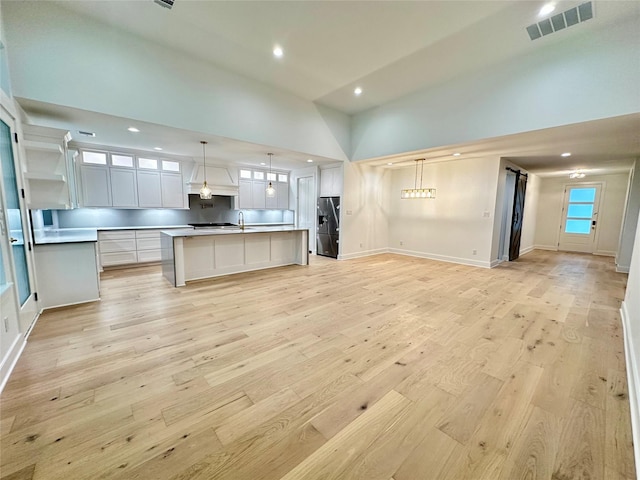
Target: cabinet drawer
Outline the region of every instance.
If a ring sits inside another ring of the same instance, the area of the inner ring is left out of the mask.
[[[101,265],[104,266],[122,265],[127,264],[133,264],[137,263],[137,258],[135,250],[134,251],[124,252],[118,252],[106,253],[102,252],[100,256]]]
[[[135,233],[136,238],[140,239],[141,238],[160,238],[161,233],[160,235],[161,230],[157,230],[153,229],[155,230],[136,230]]]
[[[122,252],[133,251],[135,255],[136,245],[136,240],[133,238],[126,238],[124,239],[104,240],[100,240],[99,246],[101,253]]]
[[[158,247],[158,249],[151,250],[137,251],[137,260],[139,263],[150,262],[157,262],[161,260],[161,251]]]
[[[155,238],[136,238],[136,249],[139,251],[161,249],[161,241],[159,237]]]
[[[126,230],[122,231],[98,231],[98,240],[114,240],[127,239],[131,239],[135,238],[135,231],[131,230]]]

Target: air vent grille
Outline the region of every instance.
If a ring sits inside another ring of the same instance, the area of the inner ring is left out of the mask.
[[[85,136],[91,137],[95,137],[97,135],[94,132],[84,131],[79,130],[78,133]]]
[[[528,35],[532,41],[542,37],[593,18],[593,6],[592,2],[587,2],[578,6],[531,25],[526,28]]]
[[[175,0],[154,0],[155,3],[163,7],[170,9],[172,8]]]

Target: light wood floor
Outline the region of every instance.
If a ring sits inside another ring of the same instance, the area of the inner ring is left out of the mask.
[[[342,262],[314,257],[309,267],[294,266],[196,283],[177,290],[168,286],[155,266],[104,273],[101,302],[50,312],[42,315],[1,398],[1,479],[200,479],[259,480],[263,479],[428,480],[492,479],[618,480],[635,478],[621,326],[618,312],[627,276],[615,273],[612,258],[534,251],[518,261],[489,270],[392,255],[384,255]]]

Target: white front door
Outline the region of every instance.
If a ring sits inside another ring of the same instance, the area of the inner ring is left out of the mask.
[[[315,218],[316,208],[313,188],[314,176],[298,177],[297,194],[298,192],[297,213],[297,224],[298,228],[309,229],[309,251],[314,253],[316,241],[316,231]]]
[[[597,229],[601,184],[593,183],[567,186],[565,190],[563,209],[563,220],[561,226],[559,242],[559,250],[590,253],[595,250],[595,237]]]

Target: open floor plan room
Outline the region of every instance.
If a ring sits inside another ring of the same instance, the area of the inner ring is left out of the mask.
[[[627,276],[616,272],[612,258],[580,254],[536,251],[491,270],[389,254],[340,262],[313,256],[309,266],[295,265],[190,283],[182,288],[172,288],[155,266],[105,271],[101,277],[102,301],[43,312],[1,397],[1,479],[288,479],[410,480],[425,479],[634,479],[635,473],[620,312]]]

